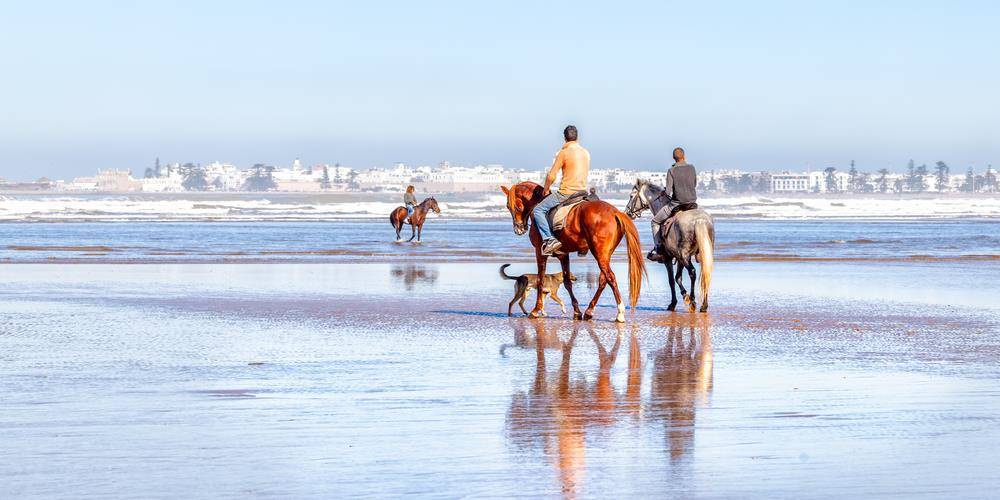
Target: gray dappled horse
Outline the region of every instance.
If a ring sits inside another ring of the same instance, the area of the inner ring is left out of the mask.
[[[680,288],[683,299],[692,313],[696,310],[696,302],[694,292],[696,272],[692,259],[696,259],[701,265],[701,277],[700,284],[702,300],[700,311],[706,313],[708,306],[708,298],[714,259],[713,255],[714,243],[714,226],[712,217],[700,208],[677,213],[673,224],[666,235],[661,235],[663,248],[667,251],[667,258],[664,263],[667,269],[672,299],[668,310],[674,311],[677,303],[675,284]],[[630,217],[634,219],[643,211],[650,208],[655,215],[668,201],[668,197],[663,188],[643,179],[638,179],[631,193],[625,212]],[[687,293],[682,282],[682,275],[684,269],[688,270],[691,282],[691,295]],[[677,264],[676,277],[671,266],[675,260]]]

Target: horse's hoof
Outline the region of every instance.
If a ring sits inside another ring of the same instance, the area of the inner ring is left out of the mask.
[[[704,313],[706,313],[708,309],[707,305],[703,305],[699,310],[699,312]]]
[[[583,315],[578,311],[576,311],[575,313],[574,311],[573,318],[575,320],[579,320],[583,319]]]
[[[588,311],[584,313],[582,319],[585,321],[589,321],[593,319],[593,315],[591,311]]]
[[[672,312],[676,310],[677,303],[678,302],[674,301],[665,309],[668,311]]]
[[[624,314],[620,314],[615,318],[615,322],[620,323],[625,323],[625,318]]]

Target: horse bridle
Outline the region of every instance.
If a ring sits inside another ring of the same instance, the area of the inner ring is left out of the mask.
[[[630,208],[628,209],[629,213],[627,215],[632,218],[639,216],[644,210],[651,207],[651,203],[657,200],[665,195],[666,191],[661,191],[657,197],[652,200],[648,200],[645,195],[643,188],[647,185],[643,185],[643,187],[637,187],[637,197],[642,205],[639,209],[634,211]]]

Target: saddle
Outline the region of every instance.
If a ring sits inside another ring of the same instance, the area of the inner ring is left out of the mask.
[[[570,196],[565,200],[547,213],[549,224],[553,232],[561,231],[564,227],[566,218],[571,209],[577,205],[587,201],[591,201],[588,191],[578,191]]]
[[[672,209],[666,221],[661,225],[660,232],[661,237],[665,238],[676,219],[675,218],[676,215],[682,212],[692,210],[699,208],[697,202],[691,202],[678,205]]]
[[[673,217],[679,213],[684,211],[693,210],[698,208],[698,204],[696,202],[687,203],[681,204],[673,208],[670,214],[670,217]]]

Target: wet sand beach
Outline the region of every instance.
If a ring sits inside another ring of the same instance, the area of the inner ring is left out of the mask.
[[[711,313],[664,312],[667,297],[662,269],[653,267],[639,307],[626,325],[616,325],[609,293],[591,323],[569,321],[549,302],[545,321],[505,316],[513,282],[499,280],[496,265],[441,261],[418,264],[8,264],[0,267],[0,443],[0,485],[12,497],[280,497],[313,498],[414,495],[429,497],[496,496],[589,498],[660,497],[989,497],[1000,485],[997,460],[1000,414],[1000,269],[979,263],[823,263],[721,262],[716,271]],[[589,300],[596,276],[591,265],[580,259],[578,293]],[[520,260],[508,272],[530,272],[531,266]]]

